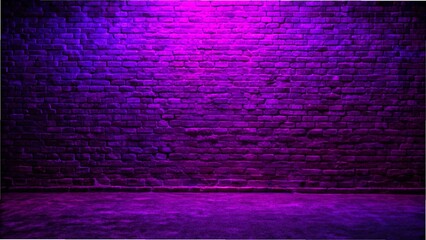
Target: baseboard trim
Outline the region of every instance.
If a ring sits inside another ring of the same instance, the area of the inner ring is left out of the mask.
[[[281,193],[295,193],[318,194],[364,194],[425,194],[425,188],[271,188],[241,187],[12,187],[10,188],[2,188],[2,192],[205,192],[203,193],[212,192],[230,192],[243,193],[258,192]]]

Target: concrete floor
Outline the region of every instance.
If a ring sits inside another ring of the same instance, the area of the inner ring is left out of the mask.
[[[1,215],[0,238],[139,238],[221,238],[306,239],[425,239],[425,200],[423,195],[347,194],[299,194],[277,193],[131,193],[127,192],[111,193],[84,193],[3,193],[0,207]]]

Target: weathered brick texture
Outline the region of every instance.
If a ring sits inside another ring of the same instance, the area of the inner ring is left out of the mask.
[[[418,188],[424,186],[425,148],[425,65],[426,7],[420,3],[392,2],[256,2],[244,1],[228,2],[206,1],[201,2],[89,1],[13,1],[2,2],[2,129],[2,186],[211,186],[300,188]]]

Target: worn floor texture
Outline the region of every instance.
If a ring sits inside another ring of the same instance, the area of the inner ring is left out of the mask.
[[[129,193],[124,192],[114,193],[3,193],[0,207],[1,213],[0,238],[11,238],[126,238],[195,238],[199,239],[218,238],[231,238],[246,239],[250,238],[277,239],[425,239],[425,199],[423,195],[352,194],[300,194],[278,193]]]

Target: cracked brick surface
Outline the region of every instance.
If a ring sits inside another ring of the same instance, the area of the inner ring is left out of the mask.
[[[425,127],[425,6],[418,3],[396,2],[267,2],[173,1],[169,2],[123,1],[9,1],[2,4],[2,87],[2,184],[7,187],[28,186],[207,186],[302,188],[420,188],[424,187]]]

